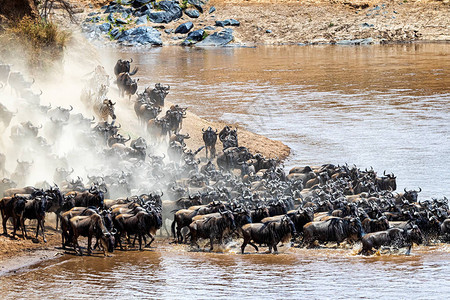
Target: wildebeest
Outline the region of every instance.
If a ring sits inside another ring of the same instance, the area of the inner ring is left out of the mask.
[[[37,219],[36,234],[35,239],[38,239],[39,228],[41,228],[44,243],[47,242],[45,235],[45,230],[44,226],[45,220],[45,215],[48,203],[48,198],[44,193],[43,195],[35,196],[30,199],[26,201],[24,209],[20,219],[21,221],[22,230],[24,238],[28,237],[25,225],[25,219]]]
[[[0,82],[4,84],[6,84],[8,81],[9,76],[11,69],[11,65],[7,64],[0,64]]]
[[[142,250],[142,238],[146,239],[144,238],[147,233],[151,238],[151,240],[147,246],[149,246],[154,239],[154,235],[159,228],[161,228],[162,222],[161,215],[153,210],[151,211],[139,211],[136,215],[130,214],[120,214],[114,218],[113,222],[115,227],[118,231],[117,235],[118,239],[117,241],[122,249],[121,237],[127,234],[128,236],[135,233],[138,237],[139,243],[139,250]]]
[[[413,243],[417,243],[418,244],[422,243],[422,234],[419,229],[415,224],[412,229],[405,230],[398,228],[391,228],[385,231],[381,231],[367,234],[362,239],[362,248],[359,254],[363,254],[365,255],[370,254],[373,248],[378,249],[382,246],[388,246],[401,247],[408,246],[407,254],[409,254]]]
[[[376,219],[365,218],[362,222],[362,225],[365,233],[370,233],[380,231],[384,231],[388,229],[389,227],[389,222],[386,216],[381,216],[380,218]]]
[[[82,192],[74,192],[75,194],[74,200],[75,204],[75,206],[86,207],[92,206],[95,207],[103,208],[104,204],[104,195],[107,191],[100,188],[91,187],[88,191]]]
[[[316,240],[323,242],[333,241],[338,243],[338,245],[347,238],[358,239],[362,237],[363,231],[361,223],[359,219],[350,217],[342,218],[332,217],[327,220],[315,222],[311,222],[306,224],[303,229],[304,234],[303,237],[303,243],[307,244],[311,247]]]
[[[216,156],[216,152],[215,147],[217,139],[217,128],[215,132],[214,131],[211,127],[208,127],[206,131],[202,128],[203,136],[203,140],[205,144],[206,152],[206,157],[208,160],[208,152],[210,153],[209,158],[210,159],[214,158]]]
[[[314,220],[314,213],[312,208],[306,208],[304,209],[300,209],[288,211],[286,214],[291,220],[295,227],[297,235],[298,234],[302,233],[304,225]],[[267,217],[261,220],[261,223],[263,223],[271,221],[278,221],[282,219],[285,215],[278,215],[271,217]]]
[[[48,111],[48,117],[56,120],[60,120],[65,122],[69,121],[70,117],[70,113],[73,109],[73,107],[72,105],[68,105],[71,107],[67,109],[60,106],[57,107]]]
[[[189,226],[191,237],[191,244],[199,246],[197,242],[197,238],[205,238],[210,240],[210,251],[214,250],[213,249],[213,245],[214,239],[218,239],[220,246],[223,242],[224,233],[228,230],[233,230],[236,226],[235,222],[234,217],[231,211],[226,211],[224,212],[220,212],[218,216],[209,216],[198,220],[194,220]]]
[[[109,116],[113,120],[117,119],[114,111],[114,105],[117,104],[108,99],[104,99],[104,100],[100,102],[96,102],[94,105],[94,110],[97,115],[98,115],[99,119],[104,121],[107,122]]]
[[[18,112],[14,113],[10,111],[1,103],[0,104],[0,122],[3,123],[3,126],[5,130],[10,124],[11,120],[15,115]]]
[[[150,90],[150,87],[147,87],[144,92],[144,93],[148,95],[150,99],[150,102],[153,103],[159,107],[163,107],[165,98],[168,94],[170,89],[170,85],[164,86],[159,83],[156,83],[154,88]]]
[[[393,175],[395,174],[386,174],[386,172],[385,170],[383,174],[385,176],[381,177],[376,177],[375,179],[375,183],[379,190],[388,190],[395,191],[397,187],[396,184],[396,176]]]
[[[129,97],[129,100],[131,100],[131,96],[135,94],[137,90],[137,83],[140,79],[132,79],[130,75],[132,74],[126,72],[124,73],[120,73],[117,78],[117,84],[119,91],[120,96],[123,97],[126,93]]]
[[[241,246],[241,252],[243,255],[246,245],[248,244],[252,245],[258,252],[258,248],[254,243],[250,242],[253,240],[256,243],[263,244],[267,244],[269,248],[268,252],[271,253],[273,248],[275,254],[278,252],[277,247],[278,242],[287,242],[291,236],[296,234],[295,226],[291,220],[288,216],[284,216],[278,221],[272,221],[264,223],[255,223],[247,224],[242,227],[242,233],[244,240]]]
[[[147,124],[149,120],[155,119],[161,111],[161,107],[155,107],[150,104],[146,103],[144,103],[139,105],[136,111],[136,114],[141,125],[142,124]]]
[[[114,74],[117,76],[119,76],[119,74],[126,72],[130,73],[130,75],[133,75],[137,73],[138,69],[136,66],[132,72],[130,72],[130,63],[134,62],[133,61],[132,57],[129,61],[120,59],[116,62],[116,64],[114,68]]]
[[[62,248],[65,249],[65,248],[68,244],[72,242],[72,238],[71,234],[72,234],[70,223],[70,219],[76,216],[88,216],[100,213],[95,208],[91,207],[92,208],[82,207],[74,207],[69,210],[61,214],[60,218],[61,228]]]
[[[14,195],[13,197],[5,197],[0,200],[0,211],[2,216],[3,232],[4,236],[8,234],[7,231],[6,224],[9,218],[12,218],[13,228],[13,239],[15,236],[15,234],[20,222],[26,202],[26,198],[22,196],[18,195]]]
[[[2,176],[7,176],[9,175],[6,169],[6,155],[2,153],[0,153],[0,174],[2,174]]]
[[[81,248],[78,243],[78,237],[81,236],[88,237],[88,251],[89,256],[92,252],[92,248],[91,245],[92,241],[92,237],[96,237],[100,241],[100,245],[102,246],[104,255],[106,256],[106,250],[109,252],[113,252],[114,248],[114,232],[112,233],[108,232],[104,224],[101,216],[97,214],[93,214],[89,216],[76,216],[70,219],[69,221],[72,234],[73,234],[73,243],[75,251],[82,255]]]

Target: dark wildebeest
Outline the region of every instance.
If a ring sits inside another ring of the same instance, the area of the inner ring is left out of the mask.
[[[125,143],[131,140],[130,134],[129,136],[128,134],[128,139],[124,137],[120,134],[116,134],[114,135],[109,137],[107,141],[108,146],[111,147],[115,144],[120,144],[125,145]]]
[[[206,152],[206,157],[208,160],[208,152],[210,153],[209,158],[210,159],[215,157],[216,156],[216,152],[215,147],[217,139],[217,128],[215,132],[214,132],[212,128],[208,127],[206,131],[202,128],[203,136],[203,140],[205,144]]]
[[[114,72],[116,76],[119,76],[119,74],[127,72],[128,73],[130,73],[130,75],[133,75],[137,73],[138,69],[136,66],[132,72],[130,72],[130,63],[134,62],[133,61],[132,57],[129,61],[120,59],[117,62],[114,68]]]
[[[422,234],[419,228],[415,224],[411,229],[405,230],[398,228],[391,228],[385,231],[381,231],[367,234],[362,239],[362,248],[359,254],[367,255],[371,253],[373,248],[378,249],[382,246],[386,246],[403,247],[407,245],[408,249],[406,253],[408,256],[412,247],[412,243],[421,244],[422,242]]]
[[[419,190],[409,190],[407,191],[405,187],[404,189],[404,193],[399,193],[396,197],[396,203],[400,202],[404,199],[411,203],[416,203],[418,200],[418,195],[422,190],[419,186]]]
[[[3,178],[0,182],[0,197],[4,197],[5,196],[4,193],[5,191],[16,187],[18,185],[15,182],[7,178]]]
[[[252,245],[258,252],[258,248],[254,243],[250,242],[253,240],[255,243],[262,244],[267,244],[269,248],[268,252],[271,253],[273,247],[274,253],[278,253],[277,246],[278,242],[285,242],[289,241],[290,237],[296,234],[295,226],[291,220],[288,216],[284,216],[278,221],[273,221],[265,223],[255,223],[247,224],[242,227],[242,232],[244,240],[240,250],[243,255],[246,245],[248,244]]]
[[[27,233],[25,225],[25,219],[37,219],[36,234],[35,239],[38,239],[39,228],[41,228],[44,243],[47,242],[45,236],[45,230],[44,226],[45,220],[45,215],[48,203],[47,195],[43,194],[44,195],[35,196],[30,199],[26,201],[24,210],[21,216],[21,222],[22,230],[24,238],[27,238]]]
[[[268,209],[266,206],[263,206],[250,210],[250,214],[252,219],[252,222],[257,223],[261,222],[261,220],[267,217],[270,217],[270,214]]]
[[[103,208],[104,204],[104,195],[107,191],[103,190],[100,188],[95,188],[91,187],[88,191],[82,192],[76,192],[76,194],[74,198],[75,206],[86,207],[92,206],[95,207]]]
[[[315,222],[311,222],[306,224],[303,229],[304,234],[303,239],[303,243],[307,244],[311,247],[316,240],[323,242],[333,241],[338,243],[338,245],[347,238],[350,238],[356,240],[362,237],[363,231],[361,223],[359,219],[350,217],[342,218],[332,217],[327,220]]]
[[[117,78],[117,84],[119,91],[120,97],[124,97],[126,93],[129,97],[129,101],[131,101],[131,96],[135,94],[137,90],[137,83],[140,79],[132,79],[131,76],[132,74],[126,72],[124,73],[120,73]]]
[[[121,237],[125,235],[129,235],[134,234],[138,235],[139,245],[139,250],[142,250],[142,238],[145,238],[146,234],[150,236],[151,240],[148,245],[144,246],[149,246],[153,242],[156,231],[161,228],[162,222],[161,215],[152,210],[153,211],[139,211],[136,215],[130,214],[120,214],[113,219],[115,228],[117,228],[118,232],[117,236],[120,247],[122,249]]]
[[[148,123],[148,121],[156,118],[161,111],[161,107],[157,107],[150,105],[152,104],[145,103],[140,105],[136,112],[137,118],[138,116],[139,123],[143,125]]]
[[[190,138],[189,134],[184,135],[182,134],[176,133],[178,134],[172,134],[169,141],[172,142],[177,142],[184,147],[186,146],[185,139],[189,139]]]
[[[296,231],[297,235],[303,232],[303,227],[308,223],[313,221],[314,219],[314,212],[312,208],[307,208],[303,209],[300,209],[288,211],[286,215],[289,217],[294,224]],[[278,221],[282,219],[284,215],[276,215],[278,216],[269,217],[262,219],[261,223],[265,223],[271,221]]]
[[[226,211],[224,212],[220,212],[219,216],[216,215],[207,217],[197,220],[193,221],[189,226],[191,237],[191,244],[199,247],[196,239],[200,238],[210,239],[210,251],[214,250],[213,249],[213,243],[215,238],[217,238],[221,246],[223,243],[223,238],[226,231],[231,231],[235,229],[236,225],[234,219],[233,213],[230,211]]]
[[[379,190],[388,190],[395,191],[397,187],[396,184],[396,176],[393,175],[395,174],[386,174],[386,172],[385,170],[383,174],[385,176],[381,177],[376,177],[375,179],[375,183]]]
[[[365,233],[370,233],[379,231],[383,231],[387,230],[390,226],[389,227],[389,222],[386,216],[381,216],[380,218],[376,219],[366,218],[362,221],[362,225]]]
[[[96,102],[94,105],[94,110],[97,115],[98,115],[99,119],[104,121],[107,122],[110,116],[113,121],[117,118],[116,117],[114,110],[114,105],[117,103],[113,103],[110,99],[105,99],[101,102]]]
[[[92,207],[93,208],[79,207],[74,207],[69,210],[61,214],[60,219],[61,226],[62,248],[65,249],[66,245],[73,241],[72,240],[71,232],[70,219],[76,216],[89,216],[95,214],[99,214],[98,210]]]
[[[182,209],[178,211],[174,214],[174,220],[171,226],[172,233],[173,235],[179,243],[183,243],[183,237],[181,233],[181,229],[191,224],[192,220],[195,216],[218,212],[225,209],[225,204],[218,202],[213,202],[207,205],[204,205],[189,207],[189,209]],[[175,224],[177,226],[176,235],[175,232]]]
[[[8,235],[6,225],[8,219],[12,217],[13,229],[13,238],[15,237],[16,231],[20,223],[20,221],[26,202],[26,198],[22,196],[15,195],[12,197],[5,197],[0,200],[0,209],[2,217],[3,229],[3,234]]]
[[[150,102],[153,103],[159,107],[163,107],[165,98],[168,94],[170,89],[170,85],[164,86],[159,83],[156,83],[154,88],[150,90],[150,87],[147,87],[143,93],[148,95],[150,99]]]
[[[81,236],[88,237],[88,254],[90,255],[92,251],[91,243],[94,236],[98,239],[103,250],[104,255],[106,256],[106,250],[109,252],[113,252],[114,248],[114,232],[110,233],[106,228],[103,221],[101,216],[97,214],[94,214],[89,216],[76,216],[70,219],[69,221],[72,234],[73,234],[73,243],[75,251],[82,255],[81,248],[78,243],[78,237]]]

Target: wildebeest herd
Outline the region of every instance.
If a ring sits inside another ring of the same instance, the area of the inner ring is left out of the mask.
[[[69,108],[41,104],[42,91],[35,92],[34,82],[5,64],[0,65],[0,84],[2,96],[15,99],[0,103],[0,121],[2,133],[10,132],[5,153],[0,153],[0,174],[4,177],[0,182],[0,206],[4,234],[7,235],[7,221],[11,220],[14,238],[20,229],[23,239],[27,237],[25,219],[37,220],[35,241],[40,230],[45,243],[45,218],[48,213],[56,213],[56,228],[60,222],[62,247],[83,253],[78,243],[80,235],[88,238],[87,253],[96,248],[111,252],[114,248],[138,244],[140,250],[151,245],[157,232],[173,235],[177,243],[188,243],[199,248],[198,240],[206,238],[212,251],[216,242],[223,245],[227,240],[242,239],[241,253],[249,243],[258,252],[257,244],[268,247],[269,252],[277,252],[280,243],[306,247],[315,247],[328,243],[361,243],[360,253],[369,254],[381,247],[408,247],[407,254],[413,244],[449,241],[450,233],[449,207],[447,198],[418,200],[421,189],[397,192],[396,177],[385,172],[381,176],[372,169],[361,170],[355,166],[326,164],[319,166],[294,167],[287,173],[278,158],[268,158],[239,145],[237,129],[226,126],[220,132],[210,127],[202,130],[204,145],[197,149],[188,149],[185,141],[191,137],[188,133],[181,133],[187,109],[176,105],[165,108],[165,100],[171,86],[158,83],[138,94],[138,79],[131,79],[138,71],[137,67],[130,72],[131,61],[119,60],[113,69],[120,97],[137,95],[134,104],[134,127],[142,136],[123,129],[120,124],[122,112],[116,111],[116,103],[109,99],[110,77],[101,65],[90,73],[80,94],[81,108],[96,115],[98,119],[74,112],[75,103],[67,103]],[[17,167],[11,173],[6,166],[15,162]],[[221,150],[216,151],[217,143],[222,143]],[[127,100],[124,105],[131,106]]]

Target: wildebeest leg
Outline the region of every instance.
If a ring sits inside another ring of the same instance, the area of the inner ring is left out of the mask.
[[[214,238],[212,234],[210,237],[210,251],[213,251],[213,244]]]
[[[92,253],[91,242],[92,244],[92,236],[90,235],[88,235],[88,255],[91,255]]]
[[[138,234],[139,242],[139,250],[142,251],[142,234],[140,233]]]
[[[27,233],[25,225],[25,219],[23,218],[21,218],[21,222],[22,230],[23,238],[26,239],[27,237]]]
[[[274,246],[273,244],[274,254],[278,254],[277,245],[275,244]]]
[[[41,219],[38,223],[38,228],[40,224],[42,232],[43,240],[46,244],[47,241],[45,237],[45,231],[44,227],[45,219]]]
[[[4,215],[2,211],[2,219],[3,231],[3,235],[7,235],[6,236],[8,235],[6,227],[7,219],[5,215]]]
[[[73,237],[73,241],[72,241],[74,248],[75,252],[79,254],[80,255],[82,255],[82,251],[81,248],[78,243],[78,235],[77,237],[74,233]],[[78,247],[78,252],[77,250]]]
[[[253,242],[249,241],[249,244],[255,248],[256,252],[258,252],[259,251],[257,246],[255,245],[257,244],[251,243]]]
[[[151,239],[148,244],[145,245],[145,247],[151,247],[151,244],[154,240],[155,239],[152,234],[149,233],[149,235]]]
[[[410,255],[412,247],[412,242],[408,247],[407,252],[406,250],[405,255]]]

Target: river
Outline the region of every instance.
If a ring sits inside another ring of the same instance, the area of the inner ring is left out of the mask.
[[[137,49],[105,50],[105,65],[110,65],[118,58],[132,57],[139,68],[140,85],[152,85],[157,82],[172,85],[168,100],[189,107],[190,111],[208,119],[237,123],[250,130],[282,141],[292,148],[292,154],[285,167],[308,164],[343,163],[355,164],[361,168],[372,167],[381,174],[385,170],[398,176],[398,188],[421,189],[420,199],[449,196],[450,176],[450,64],[448,44],[409,44],[404,45],[379,45],[355,47],[325,46],[293,46],[203,49],[172,47]],[[414,248],[411,256],[387,255],[364,257],[356,255],[357,249],[300,249],[283,247],[279,255],[252,254],[244,255],[236,254],[238,248],[231,248],[223,253],[190,252],[185,247],[158,243],[153,251],[115,251],[111,257],[79,257],[67,255],[0,277],[1,299],[40,298],[118,298],[209,299],[213,298],[280,299],[360,299],[449,299],[450,248],[446,245]]]

